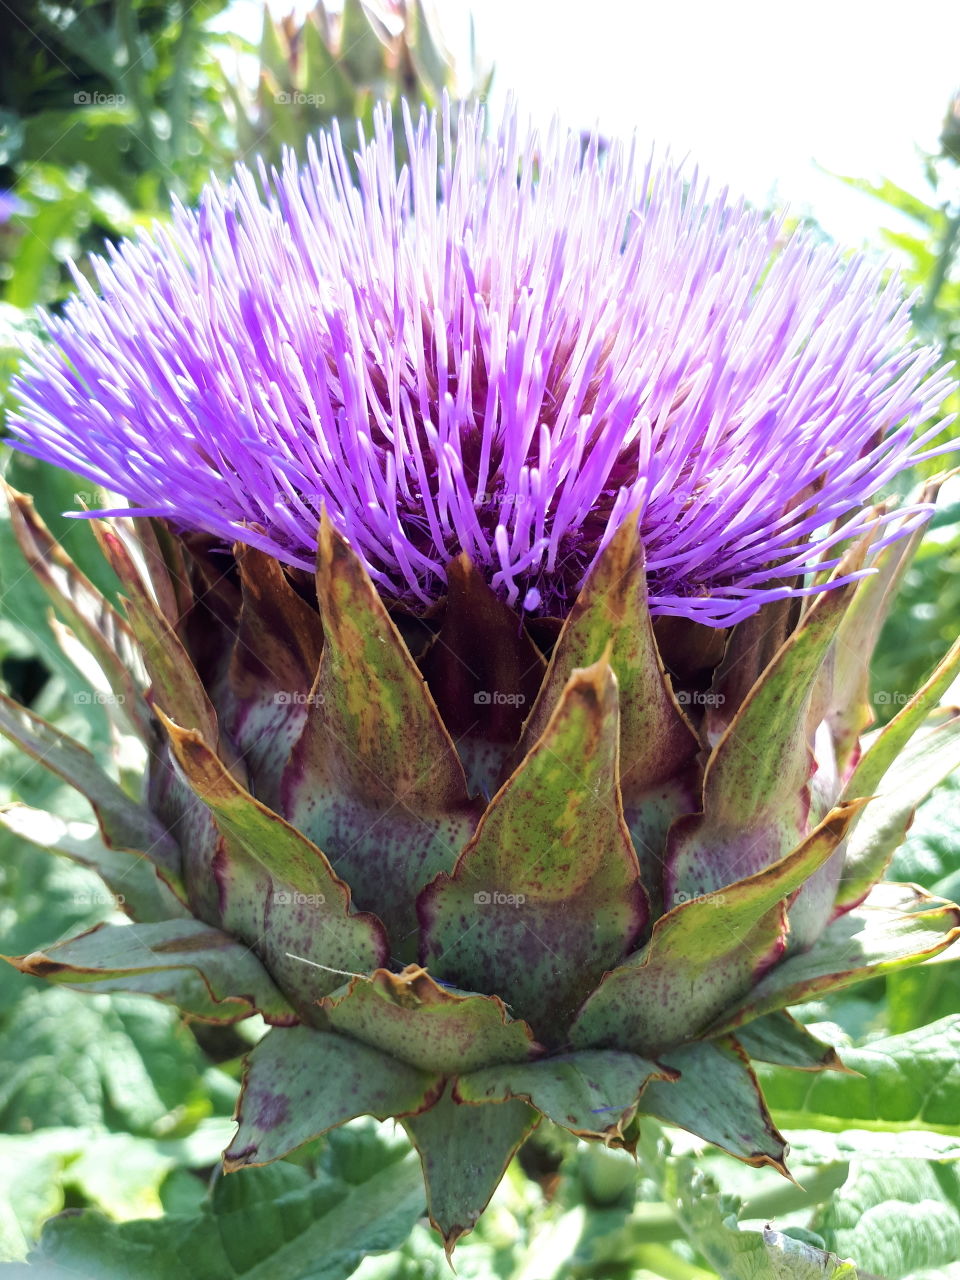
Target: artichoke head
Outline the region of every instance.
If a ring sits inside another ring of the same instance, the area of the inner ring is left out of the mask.
[[[958,645],[882,730],[869,734],[869,655],[919,535],[875,547],[870,536],[848,549],[838,579],[869,565],[877,571],[806,598],[779,599],[727,631],[650,613],[636,521],[626,521],[604,551],[564,620],[523,620],[492,591],[465,555],[449,564],[447,597],[420,617],[389,605],[345,539],[323,518],[315,579],[248,546],[224,547],[147,518],[98,520],[98,536],[124,591],[121,614],[76,570],[22,495],[10,495],[18,543],[74,638],[87,648],[114,692],[108,706],[120,732],[141,737],[149,763],[135,799],[80,746],[9,700],[0,713],[2,731],[88,797],[100,824],[102,858],[85,849],[131,917],[12,961],[22,970],[85,991],[133,990],[173,1003],[189,1018],[225,1024],[259,1013],[271,1028],[249,1055],[226,1169],[268,1162],[360,1114],[401,1120],[422,1158],[430,1215],[449,1248],[474,1225],[516,1150],[543,1117],[581,1137],[631,1149],[645,1114],[679,1125],[751,1164],[784,1168],[785,1144],[765,1107],[750,1058],[813,1071],[840,1067],[837,1054],[784,1012],[786,1006],[936,954],[957,937],[960,911],[912,886],[880,882],[919,802],[960,760],[960,711],[939,705],[960,664]],[[58,847],[38,812],[16,805],[3,818],[26,838]]]

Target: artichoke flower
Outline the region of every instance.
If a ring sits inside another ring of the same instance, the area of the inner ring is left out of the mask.
[[[405,120],[407,163],[398,172],[388,114],[350,158],[336,130],[259,180],[244,168],[164,226],[111,250],[30,353],[18,388],[17,447],[125,496],[88,515],[123,589],[120,613],[78,572],[21,495],[10,494],[18,543],[60,613],[71,653],[85,645],[108,685],[117,731],[142,738],[148,764],[134,796],[80,746],[7,700],[2,731],[90,799],[102,835],[78,849],[35,810],[8,809],[9,827],[98,868],[131,917],[12,961],[23,970],[84,991],[140,991],[214,1024],[261,1015],[270,1028],[248,1057],[226,1169],[271,1161],[360,1114],[400,1120],[421,1155],[430,1215],[449,1248],[475,1224],[514,1153],[543,1117],[581,1137],[631,1148],[646,1114],[683,1127],[751,1164],[784,1168],[785,1144],[763,1101],[751,1059],[813,1071],[841,1067],[835,1052],[784,1011],[790,1005],[936,954],[958,936],[959,908],[881,877],[919,802],[960,760],[960,711],[940,705],[960,666],[958,645],[884,728],[870,732],[869,656],[937,494],[934,481],[910,504],[874,497],[935,448],[933,419],[949,385],[936,352],[915,345],[897,281],[664,165],[638,162],[635,147],[522,128],[513,111],[489,134],[481,110]]]

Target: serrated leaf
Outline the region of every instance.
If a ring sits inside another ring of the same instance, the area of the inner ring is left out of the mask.
[[[39,517],[30,498],[8,488],[11,526],[20,549],[36,577],[59,612],[92,653],[118,699],[118,710],[135,729],[146,735],[148,724],[148,712],[142,693],[146,678],[141,656],[130,628],[93,583],[78,569]]]
[[[624,1125],[632,1118],[640,1094],[651,1080],[672,1078],[669,1069],[633,1054],[609,1050],[585,1050],[552,1057],[528,1064],[496,1065],[461,1075],[454,1085],[454,1098],[464,1102],[499,1102],[514,1098],[525,1099],[550,1120],[582,1136],[622,1137]]]
[[[717,1146],[746,1163],[757,1167],[769,1165],[785,1174],[786,1144],[772,1121],[761,1091],[746,1055],[732,1038],[727,1041],[694,1044],[663,1055],[662,1063],[680,1074],[675,1081],[649,1084],[640,1098],[639,1115],[647,1114],[676,1125]]]
[[[23,751],[77,790],[89,801],[97,817],[105,842],[112,848],[147,854],[174,889],[180,884],[181,853],[177,845],[159,820],[148,810],[134,801],[100,768],[91,752],[50,724],[0,693],[0,730]]]
[[[324,1132],[360,1115],[373,1115],[380,1119],[421,1111],[437,1097],[443,1085],[439,1078],[344,1036],[307,1027],[273,1028],[248,1055],[237,1116],[238,1131],[223,1156],[228,1170],[276,1160]]]
[[[503,1002],[497,997],[458,992],[438,984],[419,966],[410,966],[398,975],[381,968],[369,976],[355,978],[345,989],[320,1001],[324,1025],[425,1071],[447,1075],[471,1071],[492,1064],[526,1062],[538,1048],[526,1023],[511,1019]]]
[[[423,1113],[405,1120],[404,1124],[420,1155],[431,1221],[443,1238],[448,1257],[460,1238],[473,1229],[516,1151],[537,1122],[536,1112],[522,1100],[480,1105],[458,1104],[446,1093]]]
[[[186,916],[186,908],[159,877],[153,863],[147,857],[109,848],[98,835],[94,824],[66,822],[55,814],[21,804],[14,804],[0,809],[0,824],[19,838],[39,847],[66,857],[97,872],[115,899],[136,920],[147,921]]]

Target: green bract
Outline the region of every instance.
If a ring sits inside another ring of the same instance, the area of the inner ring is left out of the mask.
[[[140,799],[131,798],[83,748],[14,703],[3,703],[2,731],[89,798],[103,841],[72,841],[51,816],[16,806],[4,818],[20,835],[96,867],[133,918],[12,961],[24,971],[86,991],[137,991],[175,1004],[187,1017],[226,1024],[259,1012],[272,1029],[250,1054],[227,1169],[271,1161],[357,1115],[400,1118],[421,1155],[431,1217],[449,1248],[474,1225],[514,1153],[542,1116],[582,1137],[633,1148],[645,1113],[681,1126],[748,1162],[784,1168],[785,1145],[765,1106],[750,1059],[814,1071],[840,1067],[836,1054],[783,1012],[785,1006],[938,953],[957,935],[960,910],[911,886],[877,884],[918,803],[960,760],[960,710],[938,706],[960,667],[960,645],[884,729],[867,737],[869,655],[917,537],[872,550],[869,537],[849,550],[838,577],[871,563],[878,571],[811,599],[776,601],[727,632],[649,615],[636,523],[627,521],[602,555],[566,620],[523,622],[461,557],[451,565],[447,598],[424,619],[387,609],[350,545],[323,521],[315,581],[248,547],[228,555],[197,534],[178,538],[154,520],[104,519],[98,534],[126,594],[124,619],[73,566],[23,498],[12,494],[10,510],[21,548],[69,628],[69,651],[85,645],[113,692],[103,698],[119,733],[141,737],[149,759]]]

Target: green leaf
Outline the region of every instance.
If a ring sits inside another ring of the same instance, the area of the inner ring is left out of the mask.
[[[888,878],[921,884],[928,891],[953,900],[952,885],[960,892],[960,842],[956,838],[956,813],[960,804],[960,775],[953,774],[918,809],[905,841],[895,853]]]
[[[170,884],[175,886],[179,881],[181,855],[178,847],[156,816],[130,798],[99,766],[91,752],[53,726],[0,693],[0,730],[24,752],[79,791],[89,801],[97,817],[105,842],[112,848],[147,854],[158,866]]]
[[[48,851],[60,854],[97,872],[117,902],[136,920],[146,921],[183,917],[187,914],[186,908],[159,877],[153,863],[147,857],[109,848],[100,837],[94,824],[65,821],[53,813],[19,804],[0,809],[0,824],[19,838]]]
[[[605,973],[631,951],[648,914],[634,850],[624,823],[617,776],[618,742],[617,682],[606,661],[575,671],[568,682],[545,732],[491,802],[451,875],[442,874],[422,893],[419,904],[423,941],[422,961],[465,990],[497,990],[516,1016],[526,1019],[544,1044],[563,1042],[576,1010]]]
[[[577,1047],[620,1047],[656,1056],[663,1050],[694,1038],[755,986],[756,974],[765,972],[772,958],[779,958],[786,934],[786,899],[825,863],[840,844],[856,811],[855,805],[836,810],[786,857],[749,877],[716,892],[688,901],[679,893],[680,903],[656,921],[649,943],[623,965],[607,973],[578,1016],[570,1035]]]
[[[138,992],[171,1003],[190,1016],[214,1023],[230,1023],[260,1011],[268,1020],[291,1021],[295,1015],[253,952],[227,935],[192,918],[143,924],[101,925],[77,937],[22,957],[7,957],[20,971],[80,990],[105,992],[122,990]]]
[[[741,1229],[737,1223],[742,1204],[737,1197],[719,1193],[715,1183],[689,1159],[665,1160],[662,1149],[653,1153],[651,1171],[656,1173],[664,1199],[672,1208],[689,1241],[724,1280],[858,1280],[857,1269],[849,1263],[806,1242],[767,1228],[760,1232]]]
[[[886,980],[886,1006],[888,1030],[897,1035],[921,1027],[954,1013],[960,1005],[960,946],[956,943],[930,963],[889,974]]]
[[[842,182],[854,189],[874,197],[899,213],[904,214],[921,223],[932,232],[939,232],[944,219],[943,211],[939,207],[929,204],[908,190],[885,178],[875,181],[856,176],[837,175]]]
[[[875,794],[888,770],[901,756],[914,734],[923,727],[960,672],[960,638],[943,657],[931,675],[889,723],[875,735],[857,765],[844,790],[844,797],[851,799]]]
[[[936,786],[960,766],[960,713],[955,713],[927,732],[917,733],[887,770],[879,784],[879,793],[867,806],[852,829],[837,900],[838,906],[858,901],[881,876],[906,835],[917,806],[923,802]]]
[[[853,1256],[861,1267],[887,1280],[904,1280],[923,1268],[954,1264],[960,1256],[960,1176],[956,1165],[938,1166],[920,1161],[892,1158],[882,1161],[855,1162],[843,1187],[815,1216],[811,1225],[831,1249]]]
[[[805,835],[807,816],[806,789],[810,774],[807,716],[812,694],[839,625],[857,584],[853,583],[820,594],[743,701],[709,757],[704,777],[702,813],[681,817],[669,831],[664,897],[669,904],[678,901],[678,892],[692,899],[723,889],[736,878],[754,874],[788,854]],[[857,545],[835,572],[839,575],[860,568],[864,547]]]
[[[800,1071],[842,1070],[846,1069],[832,1046],[819,1040],[802,1024],[798,1022],[785,1011],[778,1011],[757,1019],[738,1029],[737,1038],[752,1060],[787,1067]]]
[[[115,531],[105,527],[100,535],[104,543],[112,548],[117,561],[121,563],[121,582],[126,594],[122,604],[138,644],[151,684],[151,704],[182,721],[186,728],[198,732],[210,745],[219,744],[219,729],[215,710],[190,656],[175,629],[141,581],[131,562],[128,568],[122,569],[122,559],[127,555]]]
[[[328,118],[348,118],[354,115],[355,91],[338,58],[334,56],[325,41],[314,11],[306,15],[302,30],[303,91],[309,94],[323,94],[324,115]]]
[[[418,891],[439,871],[451,868],[475,825],[475,807],[468,800],[464,773],[455,748],[412,657],[357,555],[323,516],[318,552],[317,591],[324,631],[324,649],[316,684],[311,692],[305,728],[290,757],[284,781],[284,816],[326,854],[352,889],[359,908],[376,911],[387,927],[395,951],[409,958],[417,924],[414,905]]]
[[[473,1229],[516,1151],[537,1122],[536,1112],[522,1100],[480,1105],[456,1104],[447,1092],[426,1111],[405,1121],[405,1126],[420,1154],[431,1221],[441,1234],[449,1257],[459,1238]]]
[[[525,1099],[550,1120],[583,1136],[620,1137],[627,1122],[632,1118],[640,1094],[651,1080],[669,1080],[671,1072],[658,1064],[630,1053],[585,1050],[525,1064],[492,1066],[460,1076],[454,1086],[454,1098],[464,1102],[492,1102],[518,1098]]]
[[[223,1157],[228,1170],[278,1159],[324,1132],[358,1116],[371,1115],[384,1119],[423,1110],[438,1095],[443,1084],[438,1078],[347,1037],[302,1027],[273,1028],[248,1055],[237,1117],[238,1131]]]
[[[411,1152],[398,1159],[386,1149],[381,1167],[358,1186],[327,1175],[312,1179],[302,1170],[286,1165],[264,1170],[250,1170],[219,1180],[202,1212],[115,1224],[92,1212],[52,1220],[29,1262],[38,1268],[56,1266],[77,1280],[167,1280],[179,1274],[200,1280],[343,1280],[368,1255],[400,1247],[424,1208],[422,1178],[416,1157]]]
[[[648,605],[643,555],[636,518],[626,520],[597,561],[566,620],[552,654],[547,674],[527,721],[515,759],[518,764],[546,730],[551,716],[572,674],[606,657],[617,679],[620,726],[620,786],[626,818],[637,852],[647,893],[659,895],[662,875],[661,854],[671,820],[698,807],[698,778],[692,765],[700,744],[675,697],[654,636]]]
[[[29,1242],[39,1235],[44,1220],[63,1208],[63,1193],[57,1179],[62,1170],[63,1158],[56,1149],[51,1150],[41,1137],[30,1135],[0,1135],[0,1262],[26,1257]]]
[[[870,677],[871,661],[884,623],[897,596],[899,588],[926,531],[926,526],[922,525],[908,536],[897,539],[881,550],[872,562],[875,573],[859,582],[850,605],[839,625],[834,648],[832,669],[827,671],[829,698],[825,715],[830,727],[835,750],[838,772],[845,774],[862,732],[873,722],[874,714],[870,702]],[[931,481],[917,496],[917,501],[935,503],[941,483]]]
[[[11,527],[22,554],[57,610],[90,651],[107,679],[115,697],[118,711],[137,733],[148,737],[149,715],[142,691],[147,679],[141,656],[130,628],[105,597],[73,562],[38,515],[30,498],[8,489]]]
[[[347,67],[351,81],[356,85],[364,87],[377,87],[385,73],[386,49],[379,39],[361,0],[344,0],[337,53],[339,58]]]
[[[381,969],[368,976],[354,978],[345,988],[321,1001],[323,1025],[425,1071],[450,1075],[471,1071],[494,1064],[523,1063],[538,1047],[526,1022],[511,1019],[502,1000],[495,996],[461,993],[438,983],[416,965],[398,974]]]
[[[960,1015],[951,1016],[924,1028],[844,1050],[844,1064],[859,1075],[826,1073],[812,1076],[771,1068],[762,1068],[760,1074],[765,1096],[778,1123],[805,1129],[817,1127],[836,1132],[849,1128],[895,1133],[919,1130],[960,1137]]]
[[[13,1134],[54,1126],[98,1126],[155,1136],[210,1114],[212,1105],[203,1084],[204,1063],[193,1037],[168,1007],[132,996],[80,996],[63,988],[29,988],[7,1016],[0,1044],[0,1128]]]
[[[386,962],[390,947],[380,921],[373,915],[352,913],[350,889],[335,873],[319,848],[240,785],[198,733],[181,729],[161,714],[175,754],[192,790],[209,808],[227,845],[222,874],[228,885],[224,925],[232,928],[231,890],[236,883],[241,895],[246,889],[254,899],[250,919],[244,919],[248,941],[257,948],[272,976],[308,1012],[318,998],[341,986],[343,972],[367,972]],[[253,865],[252,883],[244,884],[246,867]],[[270,881],[263,885],[263,871]]]
[[[883,1159],[890,1155],[892,1144],[889,1132],[849,1127],[836,1132],[813,1128],[794,1128],[785,1126],[783,1132],[789,1144],[791,1160],[798,1165],[807,1166],[849,1164],[852,1160]],[[912,1129],[897,1133],[894,1145],[899,1160],[960,1161],[960,1137],[933,1132],[925,1129]]]
[[[650,1083],[640,1098],[639,1115],[648,1114],[680,1127],[715,1145],[748,1164],[757,1166],[770,1165],[784,1174],[785,1142],[772,1121],[756,1078],[744,1053],[733,1039],[726,1043],[699,1043],[665,1054],[663,1060],[665,1065],[679,1072],[679,1079],[669,1083]]]
[[[161,1184],[173,1169],[203,1168],[215,1163],[232,1127],[225,1117],[202,1126],[186,1139],[157,1139],[123,1133],[111,1133],[92,1128],[45,1128],[26,1135],[0,1135],[0,1198],[12,1206],[28,1239],[35,1239],[40,1233],[43,1219],[62,1209],[65,1190],[118,1220],[157,1215],[162,1211]],[[202,1190],[202,1182],[194,1180],[195,1185]]]
[[[717,1023],[715,1033],[730,1030],[755,1017],[897,969],[924,961],[948,947],[958,936],[960,929],[960,908],[932,898],[913,886],[882,883],[876,887],[862,905],[833,921],[809,951],[793,954],[770,970],[741,1005]]]
[[[914,735],[886,770],[878,784],[879,792],[868,804],[858,819],[850,836],[837,901],[840,906],[858,901],[883,874],[895,851],[903,841],[917,808],[936,786],[960,766],[960,712],[955,712],[927,731]]]

